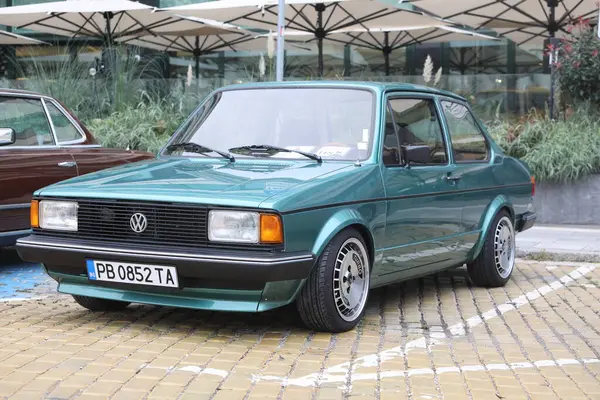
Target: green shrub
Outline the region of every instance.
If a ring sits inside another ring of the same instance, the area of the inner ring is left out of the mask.
[[[161,148],[187,115],[172,104],[153,102],[141,102],[136,105],[125,106],[121,111],[117,111],[102,119],[93,119],[87,122],[87,126],[102,145],[107,147],[122,148],[127,148],[134,150],[150,151],[155,153]]]
[[[561,90],[568,96],[570,101],[587,101],[591,102],[597,106],[600,106],[600,40],[597,35],[596,28],[592,28],[587,20],[580,19],[577,24],[568,28],[572,35],[567,39],[563,39],[563,42],[559,49],[559,57],[556,63]],[[549,50],[552,50],[551,45]]]
[[[516,123],[498,122],[489,125],[489,130],[491,134],[507,155],[521,159],[527,163],[536,179],[541,182],[570,182],[579,180],[591,174],[600,173],[600,113],[593,105],[579,105],[571,115],[555,120],[533,113]]]

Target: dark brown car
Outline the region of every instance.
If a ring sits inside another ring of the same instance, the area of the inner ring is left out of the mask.
[[[83,124],[68,110],[55,99],[37,93],[0,89],[0,247],[13,245],[18,237],[24,236],[30,233],[29,211],[32,194],[35,190],[66,179],[118,165],[154,158],[152,153],[105,148],[101,147]]]

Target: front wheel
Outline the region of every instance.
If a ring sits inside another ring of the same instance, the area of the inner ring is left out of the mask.
[[[370,279],[370,262],[367,247],[360,233],[354,229],[346,229],[333,238],[327,246],[313,269],[296,302],[297,308],[303,321],[308,328],[316,331],[339,332],[347,331],[355,327],[364,314],[369,291]]]
[[[468,273],[470,279],[475,285],[487,287],[500,287],[505,285],[509,280],[515,266],[516,252],[516,238],[514,226],[509,214],[505,211],[501,211],[496,216],[487,233],[483,247],[477,258],[472,262],[467,265]]]

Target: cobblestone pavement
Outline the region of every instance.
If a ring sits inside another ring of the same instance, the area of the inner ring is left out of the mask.
[[[437,399],[600,399],[600,266],[588,264],[520,262],[511,282],[504,288],[488,290],[469,286],[463,269],[372,291],[365,320],[353,331],[335,335],[308,332],[298,321],[293,308],[260,314],[220,313],[135,305],[120,313],[91,313],[78,306],[67,296],[57,294],[45,282],[35,284],[27,297],[2,294],[0,301],[0,398],[15,399],[260,399],[269,398],[298,399],[320,398]],[[6,265],[0,268],[1,282],[5,280]]]

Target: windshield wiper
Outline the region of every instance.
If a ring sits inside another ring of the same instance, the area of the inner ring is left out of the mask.
[[[167,146],[167,150],[174,150],[182,147],[186,151],[202,154],[212,152],[216,153],[232,162],[235,162],[235,159],[233,155],[227,152],[224,152],[217,150],[201,145],[191,142],[183,142],[181,143],[177,143]]]
[[[238,147],[230,148],[229,151],[234,153],[250,155],[253,153],[265,153],[268,155],[272,155],[280,152],[295,153],[299,154],[308,158],[315,160],[319,163],[322,163],[322,159],[319,155],[312,153],[275,146],[269,145],[247,145]]]

